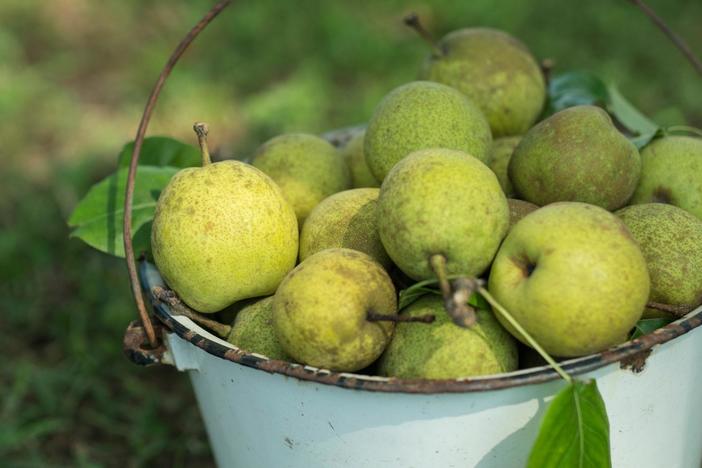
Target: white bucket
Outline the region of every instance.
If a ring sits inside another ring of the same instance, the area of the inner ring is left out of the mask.
[[[405,381],[331,372],[274,361],[241,351],[182,316],[172,315],[168,307],[159,303],[154,311],[166,328],[167,359],[191,378],[217,463],[221,467],[456,467],[507,468],[524,466],[550,399],[565,385],[549,367],[532,368],[498,376],[450,381]],[[563,362],[564,369],[583,378],[596,378],[609,414],[613,466],[617,468],[699,468],[702,460],[702,408],[699,395],[702,383],[702,306],[680,320],[651,334],[599,354]],[[160,283],[160,277],[147,265],[141,272],[147,290]],[[644,369],[637,373],[621,364],[634,361]]]

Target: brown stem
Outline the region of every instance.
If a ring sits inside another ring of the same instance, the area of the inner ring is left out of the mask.
[[[673,305],[661,303],[653,302],[647,302],[646,307],[657,310],[669,313],[677,317],[682,317],[691,311],[695,309],[696,306],[684,305]]]
[[[371,311],[367,313],[366,319],[369,321],[380,321],[403,322],[414,322],[430,324],[430,323],[434,322],[435,318],[434,314],[429,314],[415,317],[403,315],[389,314],[382,314]]]
[[[467,303],[471,295],[482,285],[479,279],[462,277],[455,280],[453,284],[453,294],[451,300],[451,307],[453,308],[452,317],[455,324],[465,328],[469,328],[477,323],[477,316],[475,310]]]
[[[174,291],[156,286],[151,290],[154,297],[158,300],[170,306],[175,315],[182,315],[187,317],[199,324],[213,331],[219,336],[226,339],[229,335],[232,327],[204,317],[200,314],[190,308],[184,303],[179,298]]]
[[[405,17],[403,21],[408,26],[415,30],[419,35],[431,48],[433,53],[436,57],[440,57],[444,55],[443,51],[439,47],[436,41],[433,37],[423,26],[418,16],[414,11]]]
[[[459,326],[466,328],[473,326],[478,321],[474,310],[468,303],[469,296],[478,288],[474,285],[477,280],[470,278],[459,278],[453,284],[457,287],[452,287],[448,279],[447,268],[447,260],[445,256],[441,254],[434,254],[429,259],[430,265],[438,280],[444,302],[445,308],[454,323]]]
[[[651,20],[674,44],[683,54],[700,75],[702,75],[702,61],[694,54],[689,46],[684,39],[672,30],[655,11],[642,0],[627,0],[631,3],[638,7],[642,12],[648,16]]]
[[[186,49],[207,25],[225,8],[230,4],[232,0],[222,0],[213,6],[211,10],[192,28],[175,49],[160,74],[148,99],[138,128],[129,167],[125,194],[123,232],[124,249],[131,288],[139,314],[150,344],[154,348],[159,344],[144,302],[141,288],[138,276],[132,240],[132,209],[135,178],[142,145],[151,116],[159,95],[166,79]]]
[[[544,77],[547,86],[550,81],[553,69],[555,66],[555,61],[550,58],[546,58],[540,61],[540,68]]]
[[[207,124],[202,122],[194,123],[193,129],[197,135],[198,142],[201,150],[202,164],[203,167],[207,165],[211,164],[211,159],[210,154],[208,148],[207,138],[209,130]]]

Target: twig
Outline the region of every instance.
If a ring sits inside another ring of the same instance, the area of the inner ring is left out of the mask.
[[[436,40],[433,37],[423,26],[417,14],[413,12],[406,16],[403,20],[405,24],[416,31],[419,36],[431,47],[433,53],[436,57],[440,57],[444,54],[437,44]]]
[[[467,302],[472,292],[468,292],[464,290],[467,284],[458,282],[456,283],[462,287],[458,289],[453,288],[449,281],[447,271],[447,258],[442,254],[435,254],[430,256],[429,261],[430,266],[437,278],[444,301],[444,305],[447,312],[455,324],[461,327],[468,328],[474,325],[477,321],[475,310]]]
[[[555,60],[550,58],[546,58],[541,61],[539,65],[542,72],[542,74],[547,85],[550,81],[552,74],[553,69],[555,66]]]
[[[700,75],[702,75],[702,61],[694,54],[689,46],[684,39],[672,30],[655,11],[642,0],[627,0],[631,3],[638,7],[642,12],[648,16],[651,20],[674,44],[683,54]]]
[[[222,0],[215,5],[188,33],[175,49],[160,74],[149,97],[137,131],[133,150],[130,162],[125,193],[123,233],[124,249],[131,288],[140,317],[151,346],[156,347],[158,343],[156,335],[143,299],[141,287],[138,276],[132,241],[132,209],[135,178],[141,149],[148,125],[157,100],[165,81],[180,58],[187,48],[200,33],[220,12],[230,4],[232,0]]]
[[[565,380],[569,383],[572,383],[572,377],[563,370],[561,366],[557,363],[519,323],[485,288],[481,286],[477,290],[497,312],[525,339],[532,348],[536,350],[547,363]]]
[[[201,151],[202,167],[211,164],[211,158],[208,147],[207,137],[209,132],[208,125],[202,122],[198,122],[193,125],[193,128],[197,136],[198,141]]]
[[[206,318],[183,303],[174,291],[157,286],[152,288],[152,295],[158,300],[170,306],[173,312],[177,315],[182,315],[187,317],[195,322],[208,328],[221,337],[226,339],[229,335],[232,327],[228,325]]]
[[[647,302],[646,307],[657,310],[669,313],[677,317],[682,317],[694,309],[697,306],[683,305],[675,305],[653,302]]]
[[[418,316],[398,315],[388,314],[381,314],[371,311],[367,313],[366,319],[369,321],[380,321],[403,322],[416,322],[428,324],[433,323],[436,317],[432,314],[429,314]]]

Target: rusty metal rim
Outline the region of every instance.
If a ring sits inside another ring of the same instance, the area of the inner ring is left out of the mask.
[[[173,314],[168,305],[151,298],[155,315],[169,331],[198,347],[210,354],[229,361],[266,372],[280,374],[307,381],[350,389],[384,392],[430,394],[475,392],[495,390],[542,383],[560,379],[559,375],[549,366],[545,366],[492,376],[462,379],[445,379],[439,380],[387,378],[348,373],[334,372],[279,360],[273,360],[235,348],[230,348],[202,336],[173,319]],[[564,370],[574,376],[593,371],[612,364],[625,362],[650,351],[654,346],[666,343],[702,325],[702,305],[682,318],[649,334],[613,347],[600,353],[568,360],[560,363]],[[147,292],[158,285],[153,273],[149,274],[145,269],[156,271],[154,266],[143,261],[141,279]]]

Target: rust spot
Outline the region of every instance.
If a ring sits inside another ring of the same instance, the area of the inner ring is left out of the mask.
[[[643,371],[646,363],[647,358],[650,356],[652,349],[648,348],[637,353],[625,358],[620,361],[620,368],[624,370],[630,369],[635,375]]]

